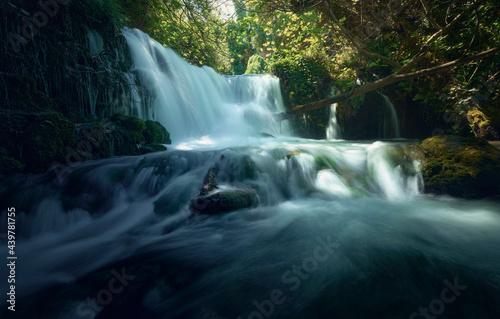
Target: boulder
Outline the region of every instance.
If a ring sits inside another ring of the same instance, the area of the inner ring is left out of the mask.
[[[490,144],[482,138],[470,138],[454,136],[437,136],[426,139],[415,147],[422,162],[422,167],[425,189],[426,193],[443,194],[465,198],[482,198],[500,195],[500,150]]]
[[[258,197],[256,192],[252,189],[235,188],[221,191],[216,191],[207,195],[201,195],[191,200],[190,208],[193,212],[212,215],[236,210],[246,208],[258,206]]]
[[[473,108],[475,109],[468,111],[467,116],[471,128],[474,132],[475,136],[487,139],[488,140],[496,140],[500,139],[500,135],[494,128],[491,124],[490,120],[482,111],[477,108]]]
[[[191,200],[190,207],[192,212],[212,215],[236,210],[246,208],[258,206],[258,195],[253,189],[241,188],[228,188],[220,189],[216,181],[218,169],[215,167],[210,169],[205,177],[202,187],[198,196]]]

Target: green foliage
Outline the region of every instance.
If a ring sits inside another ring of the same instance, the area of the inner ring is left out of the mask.
[[[25,164],[17,160],[11,156],[10,156],[8,151],[0,146],[0,174],[5,174],[22,171],[25,166]]]
[[[269,67],[273,74],[280,78],[285,104],[289,108],[323,99],[329,94],[333,81],[325,65],[325,61],[318,57],[302,56],[292,56],[290,57],[273,60]],[[305,137],[320,138],[324,138],[325,128],[328,122],[330,111],[328,107],[308,113],[303,119],[296,119],[294,123],[297,133]]]
[[[153,0],[145,2],[140,2],[129,0],[116,0],[121,6],[122,10],[128,18],[128,26],[138,28],[147,33],[162,44],[176,51],[191,63],[198,66],[207,65],[212,67],[219,71],[228,71],[229,64],[226,58],[227,52],[227,46],[224,40],[225,27],[211,1],[207,0]]]
[[[261,74],[266,73],[267,65],[265,61],[261,56],[257,55],[252,55],[254,56],[251,56],[248,62],[248,65],[245,74]]]

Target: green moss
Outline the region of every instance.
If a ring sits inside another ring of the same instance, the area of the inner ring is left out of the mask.
[[[500,179],[500,150],[489,144],[486,140],[478,138],[469,138],[453,136],[436,136],[423,141],[417,148],[419,149],[423,163],[423,174],[426,191],[433,193],[444,194],[468,198],[479,198],[493,196],[500,194],[500,186],[498,182]]]
[[[170,136],[168,131],[159,122],[155,121],[147,120],[145,123],[145,128],[143,133],[145,140],[146,144],[152,144],[156,143],[165,144],[171,144]]]
[[[25,164],[21,162],[10,156],[7,150],[1,147],[0,148],[0,174],[7,174],[15,172],[19,172],[23,170]]]
[[[43,172],[55,161],[64,162],[68,152],[66,147],[71,147],[74,143],[75,129],[75,125],[64,117],[59,113],[49,111],[47,112],[17,113],[9,113],[1,119],[0,140],[6,152],[5,156],[11,158],[17,162],[10,162],[20,169],[24,169],[31,172]]]
[[[143,132],[145,128],[145,124],[143,120],[142,120],[136,116],[132,116],[120,114],[115,114],[109,118],[110,120],[119,126],[121,126],[128,134],[130,138],[130,142],[137,144],[141,143],[144,139]]]

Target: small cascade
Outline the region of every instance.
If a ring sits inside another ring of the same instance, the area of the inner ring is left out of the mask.
[[[100,34],[93,30],[89,30],[87,33],[88,41],[88,46],[93,57],[96,58],[104,51],[104,42]],[[96,117],[96,107],[99,93],[99,89],[96,86],[94,82],[94,77],[91,73],[86,74],[88,98],[89,99],[91,115]]]
[[[383,98],[386,110],[384,118],[384,122],[382,123],[383,127],[383,134],[384,138],[400,138],[400,131],[399,124],[396,111],[394,106],[390,99],[386,95],[379,93],[382,98]]]
[[[498,250],[500,228],[499,203],[492,201],[469,201],[447,198],[436,199],[424,195],[419,162],[410,157],[406,141],[348,141],[310,140],[291,136],[287,125],[275,120],[273,114],[284,110],[278,79],[270,75],[220,76],[212,68],[192,66],[139,30],[125,30],[124,34],[132,55],[133,69],[123,75],[125,82],[116,96],[114,89],[99,93],[100,102],[117,104],[127,112],[148,119],[158,120],[167,127],[176,143],[163,152],[72,163],[61,180],[51,171],[41,174],[7,176],[0,181],[0,201],[6,206],[0,214],[0,229],[12,229],[6,207],[15,207],[15,267],[15,298],[19,298],[18,318],[63,319],[86,318],[264,318],[372,318],[408,318],[427,305],[445,318],[499,318],[500,267]],[[208,171],[220,190],[240,189],[254,193],[257,199],[251,206],[237,206],[229,212],[208,216],[192,209],[192,200],[198,198]],[[366,107],[361,128],[370,125],[370,133],[383,133],[386,138],[400,137],[395,107],[386,96],[373,93],[370,108]],[[339,139],[336,111],[337,104],[332,104],[327,139]],[[89,47],[93,55],[102,52],[98,35],[89,32]],[[12,317],[7,307],[12,297],[1,302],[0,318]],[[78,97],[88,112],[88,96],[83,88]],[[14,270],[5,266],[0,269],[0,277],[8,279]],[[458,301],[446,304],[437,299],[441,290],[441,297]]]
[[[330,106],[330,117],[328,125],[326,132],[326,135],[328,140],[336,140],[341,138],[341,132],[337,122],[337,116],[336,111],[337,107],[337,103],[335,103]]]

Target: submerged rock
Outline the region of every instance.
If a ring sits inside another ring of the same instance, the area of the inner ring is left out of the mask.
[[[426,139],[415,147],[422,161],[422,170],[426,193],[445,194],[465,198],[482,198],[500,195],[500,150],[489,144],[486,140],[479,138],[469,138],[454,136],[437,136]]]
[[[218,169],[215,167],[210,169],[205,177],[200,193],[197,197],[191,200],[190,208],[194,213],[210,214],[210,215],[232,211],[245,208],[254,207],[258,205],[258,195],[253,189],[239,188],[233,188],[219,189],[216,180]]]
[[[211,215],[257,206],[258,202],[258,197],[256,192],[252,189],[243,189],[238,188],[220,191],[219,191],[206,195],[201,195],[191,200],[190,209],[194,212]]]

